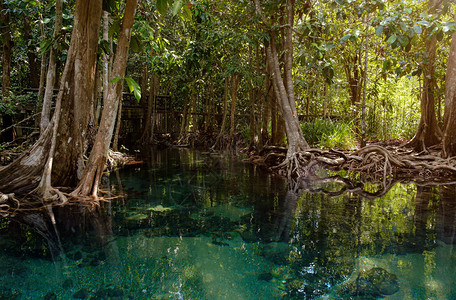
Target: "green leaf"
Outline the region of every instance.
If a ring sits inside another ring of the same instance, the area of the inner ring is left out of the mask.
[[[385,72],[389,70],[390,68],[390,62],[387,60],[383,62],[382,71]]]
[[[131,36],[130,45],[131,51],[134,53],[139,53],[142,47],[141,46],[141,42],[138,36],[137,35],[133,35]]]
[[[162,15],[166,15],[168,7],[168,4],[167,0],[157,0],[157,1],[156,5],[158,10]]]
[[[384,27],[382,26],[380,26],[376,28],[376,35],[379,36],[380,36],[384,29]]]
[[[141,89],[139,85],[133,78],[127,77],[125,79],[129,88],[130,92],[133,92],[136,99],[139,102],[141,98]]]
[[[340,43],[343,43],[349,39],[352,35],[351,34],[347,34],[340,39]]]
[[[180,10],[182,6],[183,2],[183,0],[176,0],[173,5],[172,12],[173,16],[177,15],[177,14]]]
[[[110,81],[110,83],[114,83],[124,78],[119,76],[114,78]]]
[[[416,25],[414,25],[413,28],[416,34],[421,34],[422,32],[422,30],[420,26]]]
[[[394,34],[390,36],[387,41],[389,44],[393,44],[396,40],[397,38],[398,37]]]
[[[110,27],[108,33],[109,37],[112,37],[114,34],[119,32],[120,31],[120,27],[121,25],[119,20],[115,20]]]
[[[451,30],[454,30],[455,24],[455,22],[448,22],[443,26],[442,30],[445,34],[446,33]]]
[[[334,49],[336,47],[334,43],[330,42],[328,44],[327,42],[325,46],[327,50],[331,49]]]
[[[100,40],[99,43],[99,49],[103,51],[104,53],[109,55],[111,53],[110,49],[110,45],[108,41],[104,40]]]
[[[46,40],[41,42],[40,49],[41,55],[48,51],[48,50],[52,44],[54,40],[55,39],[49,39],[51,40]]]
[[[183,16],[185,20],[191,21],[192,19],[192,13],[190,7],[187,5],[185,5],[184,8]]]
[[[397,39],[401,46],[404,47],[408,45],[409,44],[409,40],[406,36],[400,35]]]
[[[427,21],[423,21],[425,20],[421,21],[418,21],[417,24],[422,25],[426,27],[429,27],[430,25],[431,24]]]

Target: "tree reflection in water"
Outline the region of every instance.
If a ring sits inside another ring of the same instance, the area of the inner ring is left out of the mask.
[[[213,156],[202,160],[193,153],[181,152],[178,157],[156,156],[161,165],[158,171],[146,173],[136,170],[131,175],[146,177],[144,181],[126,180],[126,174],[121,172],[109,177],[114,180],[105,186],[125,190],[128,195],[126,199],[113,199],[96,206],[80,204],[52,208],[56,221],[55,227],[46,209],[16,213],[16,217],[2,221],[0,246],[8,256],[53,259],[57,267],[56,273],[61,280],[72,277],[74,272],[103,271],[104,280],[121,287],[130,279],[118,277],[128,273],[132,276],[157,275],[146,277],[161,291],[177,287],[166,286],[169,279],[191,282],[184,278],[190,271],[182,267],[191,265],[191,274],[198,274],[198,258],[206,251],[218,251],[219,265],[248,258],[258,266],[267,266],[267,272],[258,274],[259,283],[238,282],[240,292],[243,284],[252,288],[269,288],[285,297],[312,298],[329,293],[338,297],[351,297],[355,293],[363,293],[358,283],[362,270],[384,270],[396,275],[400,283],[400,291],[396,291],[394,285],[385,291],[397,293],[395,297],[452,297],[453,276],[456,266],[453,257],[453,248],[456,232],[456,187],[452,185],[430,186],[400,183],[386,187],[350,182],[340,177],[308,180],[286,184],[250,166],[237,167],[227,158]],[[201,292],[199,296],[210,295],[203,271],[191,281]],[[178,243],[176,255],[154,253],[169,243]],[[154,197],[162,197],[162,211],[151,212],[150,207],[160,207],[150,203]],[[198,244],[200,253],[184,252]],[[161,272],[171,267],[176,277]],[[142,218],[135,221],[127,218],[135,214]],[[255,267],[239,266],[232,272]],[[224,215],[223,209],[230,209],[230,215]],[[160,224],[166,224],[167,230],[160,230]],[[244,215],[233,219],[233,212]],[[185,231],[185,226],[191,226],[193,231]],[[251,278],[243,273],[241,278]],[[139,283],[133,289],[142,287]]]

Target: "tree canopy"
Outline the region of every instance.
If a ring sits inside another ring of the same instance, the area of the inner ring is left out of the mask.
[[[41,115],[41,135],[37,142],[41,164],[34,171],[40,179],[20,188],[29,190],[45,177],[38,174],[46,162],[53,176],[52,184],[78,186],[77,193],[97,195],[97,186],[111,141],[116,150],[120,144],[149,144],[164,140],[182,145],[203,145],[207,148],[235,148],[241,144],[247,145],[249,150],[259,153],[266,147],[287,146],[286,156],[275,156],[290,171],[296,168],[297,154],[312,147],[353,149],[376,140],[401,140],[420,152],[442,143],[444,157],[454,156],[456,152],[452,137],[455,133],[453,101],[454,80],[451,72],[455,54],[450,47],[456,28],[453,2],[437,0],[422,1],[346,0],[314,1],[279,0],[255,1],[160,0],[132,1],[98,0],[86,11],[81,8],[87,0],[65,1],[2,1],[0,7],[2,90],[0,109],[2,120],[2,140],[7,143],[32,133],[38,122],[24,129],[14,125],[31,114]],[[122,121],[122,105],[131,110],[132,105],[140,108],[136,121]],[[126,103],[121,91],[132,93],[138,104]]]

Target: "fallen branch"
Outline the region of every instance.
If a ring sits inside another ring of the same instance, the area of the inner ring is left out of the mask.
[[[0,134],[10,129],[15,127],[20,124],[23,123],[28,120],[35,117],[36,116],[40,114],[42,114],[40,113],[42,112],[38,113],[31,115],[31,116],[24,119],[8,127],[1,130],[0,133]]]

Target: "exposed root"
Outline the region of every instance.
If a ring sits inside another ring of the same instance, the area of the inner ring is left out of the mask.
[[[263,155],[263,160],[258,156],[253,157],[252,161],[267,166],[273,171],[278,173],[290,179],[294,179],[303,177],[310,178],[319,178],[315,173],[317,166],[321,168],[333,170],[345,170],[355,174],[359,174],[366,180],[380,183],[386,187],[393,179],[402,178],[418,177],[435,180],[442,179],[456,179],[456,157],[444,159],[438,156],[438,151],[430,152],[431,150],[419,153],[414,153],[401,148],[393,147],[387,148],[377,145],[369,145],[354,152],[348,153],[334,150],[309,149],[286,156],[284,155],[282,149],[270,148],[271,151]]]
[[[119,168],[126,165],[137,163],[141,163],[140,161],[136,161],[133,157],[124,153],[113,151],[111,148],[108,152],[106,163],[106,168],[111,171],[117,168]]]
[[[14,194],[4,194],[0,192],[0,215],[1,217],[5,217],[10,216],[11,212],[12,204],[15,203],[17,208],[20,206],[20,202],[14,197]]]
[[[241,148],[244,146],[244,142],[240,134],[236,133],[232,135],[218,135],[215,140],[211,148],[211,150],[223,150],[236,151],[236,150]]]
[[[41,200],[43,204],[51,204],[53,203],[61,205],[66,204],[68,201],[68,195],[64,193],[57,188],[55,188],[49,185],[42,187],[43,188],[38,187],[29,194],[34,194],[41,195]]]

